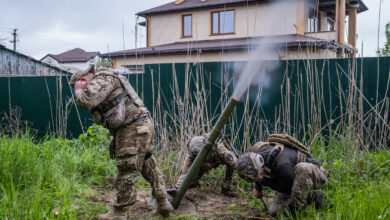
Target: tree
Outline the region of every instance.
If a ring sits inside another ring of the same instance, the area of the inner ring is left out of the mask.
[[[111,64],[109,60],[105,58],[103,58],[97,63],[96,68],[103,67],[105,67],[110,68],[111,66]]]
[[[390,56],[390,22],[386,24],[386,28],[385,32],[386,38],[386,42],[383,48],[382,48],[378,50],[377,51],[378,56]]]

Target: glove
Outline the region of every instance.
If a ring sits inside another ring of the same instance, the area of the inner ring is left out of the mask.
[[[173,187],[175,186],[168,188],[166,191],[167,193],[173,197],[175,196],[178,189],[178,187]]]
[[[255,198],[260,198],[264,196],[264,191],[258,191],[255,187],[252,192],[253,196],[257,197]]]

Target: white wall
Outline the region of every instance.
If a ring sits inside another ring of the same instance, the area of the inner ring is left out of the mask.
[[[59,66],[60,67],[63,69],[73,72],[79,70],[83,70],[88,68],[91,64],[95,65],[99,62],[100,58],[99,56],[95,56],[93,62],[90,62],[90,60],[86,62],[76,62],[64,63],[60,63]]]
[[[50,65],[59,67],[59,65],[58,61],[53,58],[49,56],[47,56],[41,61]]]
[[[192,11],[188,12],[156,15],[152,15],[150,20],[151,26],[151,46],[166,44],[181,41],[208,40],[228,38],[237,38],[270,35],[296,34],[296,21],[297,7],[295,1],[289,1],[285,0],[273,4],[261,2],[247,6],[238,6],[225,8],[225,10],[234,9],[235,11],[235,34],[222,35],[214,36],[210,36],[211,24],[211,12],[214,11],[223,10],[223,8],[217,9],[209,9],[198,11]],[[186,14],[192,14],[192,20],[193,24],[192,31],[192,38],[181,38],[181,23],[182,15]]]

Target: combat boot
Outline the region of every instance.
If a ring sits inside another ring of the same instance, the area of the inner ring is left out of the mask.
[[[309,194],[308,199],[308,203],[309,205],[314,203],[315,208],[318,210],[323,208],[322,197],[322,191],[320,190],[314,190]]]
[[[238,194],[233,192],[232,190],[224,189],[222,189],[221,193],[226,196],[231,197],[238,197]]]
[[[119,211],[114,209],[114,211],[110,211],[110,212],[104,214],[100,214],[96,216],[96,219],[101,220],[127,220],[127,215],[126,211]]]
[[[164,217],[168,217],[170,215],[168,214],[174,211],[174,210],[171,204],[168,200],[169,199],[165,198],[157,202],[157,211],[156,209],[157,214],[158,214]]]

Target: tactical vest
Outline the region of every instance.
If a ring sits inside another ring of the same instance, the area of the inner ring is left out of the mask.
[[[265,158],[265,171],[269,173],[274,166],[276,162],[283,152],[285,147],[293,148],[293,149],[297,150],[297,163],[303,162],[307,162],[307,157],[311,157],[309,149],[300,142],[294,138],[286,134],[271,134],[268,138],[268,142],[257,142],[251,149],[252,152],[258,152],[262,147],[270,145],[274,146],[270,152],[267,158]]]
[[[111,129],[115,129],[120,127],[126,124],[125,122],[126,118],[126,108],[132,104],[138,107],[144,107],[144,104],[130,84],[127,78],[123,76],[118,74],[117,72],[113,72],[105,68],[101,68],[95,73],[94,77],[101,75],[110,76],[117,78],[120,82],[124,90],[121,94],[118,95],[103,106],[99,106],[98,111],[102,118],[101,123],[106,127]],[[92,112],[95,116],[96,109],[93,109]],[[126,102],[126,96],[130,97]]]

